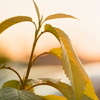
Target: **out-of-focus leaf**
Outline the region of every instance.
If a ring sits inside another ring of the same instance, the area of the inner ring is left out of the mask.
[[[8,87],[1,89],[0,92],[0,100],[42,100],[40,97],[31,92],[23,90],[18,90],[14,88]]]
[[[20,22],[28,21],[32,22],[32,18],[31,17],[23,16],[15,16],[17,17],[12,17],[8,19],[7,19],[1,23],[0,24],[0,33],[1,33],[5,30],[11,26]]]
[[[53,95],[48,95],[40,97],[43,99],[41,100],[67,100],[65,97]]]
[[[46,28],[48,30],[45,30],[45,27],[44,30],[45,31],[47,31],[53,34],[58,40],[60,40],[61,45],[62,49],[62,57],[61,61],[62,61],[63,68],[67,77],[68,77],[71,82],[73,88],[76,95],[76,100],[80,100],[83,94],[83,92],[87,91],[85,89],[89,87],[86,87],[86,84],[90,84],[91,89],[90,90],[88,89],[90,91],[91,95],[87,93],[84,94],[89,95],[92,99],[93,94],[95,99],[96,100],[98,100],[97,96],[96,96],[94,91],[93,93],[94,89],[92,87],[91,81],[90,80],[83,67],[83,66],[80,61],[77,55],[74,50],[70,40],[68,36],[61,30],[57,28],[54,28],[50,25],[46,25],[46,27],[52,27],[50,28]],[[53,31],[52,30],[52,29],[56,31],[55,32]],[[57,56],[57,53],[56,54]]]
[[[64,13],[59,13],[57,14],[49,15],[49,16],[45,18],[45,21],[53,19],[64,18],[71,18],[78,19],[76,18],[71,15],[63,14]]]
[[[2,64],[4,65],[0,65],[0,69],[7,67],[6,66],[6,64]]]
[[[34,0],[33,1],[33,2],[35,6],[36,11],[38,18],[39,21],[40,19],[40,13],[38,8],[37,5]]]
[[[9,87],[15,88],[19,90],[20,89],[20,85],[19,81],[15,80],[10,80],[12,81],[8,81],[3,84],[2,88]]]
[[[71,86],[68,85],[60,81],[60,79],[56,79],[44,78],[39,78],[34,80],[33,78],[34,81],[32,81],[36,84],[40,85],[42,83],[47,83],[45,84],[53,87],[57,89],[64,95],[66,99],[71,100],[75,100],[75,94]]]

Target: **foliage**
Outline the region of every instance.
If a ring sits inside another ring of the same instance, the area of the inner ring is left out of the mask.
[[[44,31],[41,32],[40,29],[47,20],[49,20],[61,18],[71,18],[78,19],[70,15],[64,14],[61,13],[57,14],[50,15],[43,20],[43,16],[40,16],[39,10],[34,0],[33,1],[36,10],[38,21],[38,27],[36,24],[32,19],[31,17],[25,16],[18,16],[7,19],[1,23],[0,24],[0,33],[1,33],[11,26],[16,24],[20,22],[28,21],[34,24],[35,26],[35,35],[32,50],[30,57],[29,63],[27,69],[26,76],[22,79],[18,72],[11,67],[8,67],[5,65],[0,66],[0,69],[7,69],[11,70],[16,73],[20,80],[21,81],[13,80],[9,81],[5,83],[4,84],[1,88],[0,93],[0,100],[12,100],[13,97],[13,100],[98,100],[98,98],[95,93],[91,82],[83,67],[83,66],[74,50],[72,45],[70,39],[67,34],[64,33],[61,29],[54,27],[53,26],[49,24],[45,24],[44,27]],[[71,86],[65,83],[64,83],[57,79],[42,78],[36,79],[38,80],[32,79],[28,79],[32,65],[34,64],[35,60],[43,54],[50,54],[54,55],[60,59],[62,63],[62,65],[66,75],[66,77],[68,77],[71,83]],[[34,51],[38,40],[44,33],[48,33],[48,32],[54,35],[57,39],[61,45],[61,48],[54,48],[48,52],[45,52],[33,58],[34,54]],[[39,96],[34,93],[34,87],[38,86],[39,85],[48,85],[53,87],[59,90],[64,96],[64,97],[53,95],[43,96]]]

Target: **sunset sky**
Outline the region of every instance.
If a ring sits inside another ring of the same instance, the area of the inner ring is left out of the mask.
[[[44,18],[49,15],[56,13],[63,13],[72,15],[80,20],[70,19],[58,19],[45,22],[53,25],[53,26],[61,28],[65,33],[69,35],[69,36],[78,55],[86,59],[96,60],[100,59],[100,27],[100,0],[35,0],[39,8],[41,16],[42,15],[42,13]],[[21,59],[24,57],[28,56],[30,53],[33,40],[34,36],[34,26],[32,23],[28,22],[24,22],[15,25],[3,32],[0,36],[0,52],[7,52],[4,54],[6,54],[10,55],[12,59]],[[32,17],[33,21],[36,21],[37,23],[37,18],[34,6],[32,0],[0,0],[0,22],[1,22],[6,19],[15,16],[20,16],[18,15],[28,16]],[[51,35],[46,35],[45,33],[45,35],[41,37],[39,41],[37,46],[36,53],[38,53],[49,50],[50,49],[53,47],[58,47],[59,45],[57,40]]]

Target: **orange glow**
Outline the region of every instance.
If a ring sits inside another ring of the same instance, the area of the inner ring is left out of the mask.
[[[64,19],[54,20],[46,22],[47,23],[49,23],[56,27],[58,27],[65,31],[65,33],[67,33],[71,39],[76,51],[79,56],[85,59],[99,60],[100,58],[100,28],[99,30],[100,24],[100,10],[99,12],[100,7],[100,5],[99,7],[100,1],[98,0],[95,1],[87,0],[82,1],[78,0],[53,0],[46,1],[48,0],[35,0],[40,10],[41,14],[43,13],[44,17],[43,15],[44,18],[49,15],[51,14],[58,13],[63,13],[72,15],[80,19],[80,21],[73,19]],[[0,48],[5,49],[6,49],[7,54],[10,55],[11,58],[16,60],[20,59],[20,60],[26,57],[29,57],[31,50],[32,43],[34,39],[34,26],[32,23],[24,22],[26,23],[21,23],[13,26],[5,31],[0,35],[0,42],[5,45],[0,47]],[[23,15],[25,16],[29,16],[33,18],[34,19],[32,20],[37,22],[36,14],[32,0],[10,0],[10,2],[6,0],[0,0],[0,14],[1,12],[0,22],[1,22],[6,19],[13,16]],[[36,54],[40,53],[44,51],[47,51],[53,47],[58,47],[59,45],[55,38],[53,36],[46,34],[45,35],[41,37],[38,43],[36,50]]]

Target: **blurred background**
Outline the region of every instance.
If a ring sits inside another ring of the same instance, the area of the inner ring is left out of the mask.
[[[80,59],[83,64],[85,69],[91,80],[93,84],[96,93],[100,98],[100,45],[100,9],[100,5],[99,7],[100,1],[98,0],[48,0],[35,0],[38,6],[41,16],[43,13],[43,18],[46,18],[46,16],[57,13],[63,13],[72,15],[80,20],[70,19],[61,19],[51,20],[44,23],[48,23],[52,25],[61,29],[67,34],[68,34],[71,40],[75,50]],[[32,23],[28,22],[22,22],[11,27],[6,30],[1,34],[0,35],[0,64],[7,63],[7,65],[13,67],[18,70],[21,75],[22,75],[22,77],[26,70],[27,65],[31,50],[32,45],[34,38],[34,26]],[[37,24],[37,18],[34,6],[32,0],[4,0],[0,0],[0,23],[4,20],[11,17],[16,16],[30,16]],[[61,62],[55,57],[50,55],[46,55],[41,57],[36,60],[35,65],[31,72],[30,76],[31,78],[36,77],[48,77],[59,78],[63,78],[63,81],[65,81],[65,77],[64,73],[62,69]],[[58,42],[55,38],[55,37],[50,34],[44,34],[39,40],[37,44],[37,46],[35,52],[36,55],[41,53],[45,51],[48,51],[53,48],[60,47],[59,43]],[[17,78],[15,74],[15,77],[11,71],[4,70],[0,70],[0,85],[4,84],[2,83],[4,82],[10,78],[11,79]],[[42,29],[43,31],[43,26]]]

